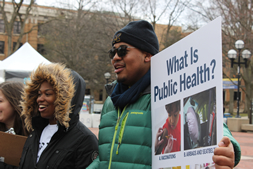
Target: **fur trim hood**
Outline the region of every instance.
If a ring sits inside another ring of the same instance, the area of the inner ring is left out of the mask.
[[[38,110],[38,106],[37,102],[38,92],[42,83],[46,81],[52,85],[54,90],[56,94],[56,99],[54,103],[55,107],[55,117],[59,124],[65,127],[65,128],[69,128],[70,117],[70,113],[72,113],[71,101],[74,95],[75,91],[75,87],[71,70],[66,68],[63,64],[53,63],[48,65],[40,64],[36,70],[32,72],[30,76],[30,80],[26,81],[26,84],[23,92],[21,105],[23,109],[21,115],[25,117],[25,122],[27,130],[29,131],[33,130],[32,122],[32,118],[39,116],[40,118],[40,113]]]

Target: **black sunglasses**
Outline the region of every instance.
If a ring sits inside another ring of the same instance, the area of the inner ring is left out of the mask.
[[[108,51],[109,53],[110,60],[111,58],[112,60],[117,52],[117,54],[120,58],[121,57],[125,56],[127,53],[127,48],[134,48],[136,47],[131,47],[126,45],[122,45],[120,46],[116,49],[115,47],[111,47],[113,48]]]

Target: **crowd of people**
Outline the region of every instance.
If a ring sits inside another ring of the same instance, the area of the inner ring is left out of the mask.
[[[54,63],[46,65],[42,64],[30,75],[30,80],[26,81],[26,85],[16,82],[5,82],[0,85],[0,131],[6,132],[19,135],[27,136],[20,161],[19,169],[35,168],[40,169],[51,168],[64,169],[69,168],[82,169],[80,168],[96,169],[103,168],[116,169],[122,168],[127,169],[152,168],[152,145],[151,110],[150,67],[151,57],[159,52],[159,45],[157,37],[152,26],[149,22],[142,20],[131,22],[115,33],[112,42],[112,47],[109,52],[109,56],[116,75],[116,81],[106,85],[108,96],[103,106],[100,122],[98,139],[86,126],[79,121],[79,113],[82,106],[85,93],[85,80],[76,72],[59,63]],[[232,168],[240,162],[240,147],[238,143],[232,136],[225,123],[223,129],[224,136],[218,145],[214,152],[213,158],[216,168]],[[175,104],[166,106],[168,114],[168,120],[164,126],[169,132],[180,130],[180,108]],[[169,144],[162,148],[160,153],[169,152],[180,151],[180,142],[176,147],[174,151]],[[14,167],[16,166],[9,166],[3,162],[0,162],[0,168]],[[156,145],[158,148],[163,141],[156,139]]]

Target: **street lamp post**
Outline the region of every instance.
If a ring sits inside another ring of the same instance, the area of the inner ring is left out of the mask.
[[[111,74],[108,72],[107,71],[104,75],[104,76],[106,80],[106,84],[108,84],[109,78],[110,80]]]
[[[251,56],[251,52],[250,51],[245,49],[242,53],[242,56],[241,54],[240,56],[241,51],[244,47],[244,42],[241,40],[237,40],[235,43],[235,48],[238,49],[238,62],[235,62],[235,60],[237,56],[237,52],[233,49],[229,50],[228,53],[228,57],[231,61],[231,67],[233,67],[233,64],[237,64],[238,66],[237,73],[238,71],[238,77],[237,90],[238,88],[237,93],[237,113],[236,118],[240,118],[239,111],[239,87],[240,83],[239,85],[240,75],[240,64],[245,64],[245,68],[247,68],[247,59]],[[245,60],[242,62],[240,61],[240,57],[243,56],[241,57]]]

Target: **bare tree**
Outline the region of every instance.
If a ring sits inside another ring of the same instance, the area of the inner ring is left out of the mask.
[[[157,22],[161,21],[165,23],[167,25],[165,29],[160,42],[160,46],[164,48],[165,48],[171,45],[184,37],[182,33],[182,29],[179,27],[175,25],[185,8],[189,3],[189,0],[148,0],[146,3],[146,9],[148,10],[143,10],[146,12],[146,16],[148,17],[152,24],[155,29]]]
[[[183,34],[181,27],[178,26],[177,28],[176,26],[168,32],[166,31],[167,32],[163,35],[162,40],[162,42],[160,44],[160,48],[162,47],[164,49],[170,46],[175,43],[187,35],[185,34]]]
[[[124,25],[131,21],[139,19],[145,19],[151,22],[155,30],[156,28],[156,24],[159,22],[167,25],[162,36],[161,42],[159,43],[166,47],[167,47],[168,41],[167,37],[171,37],[170,33],[171,29],[175,24],[177,20],[182,13],[189,2],[189,0],[134,0],[108,0],[111,4],[112,8],[111,11],[115,12],[115,13],[123,24]],[[175,35],[176,28],[175,30],[171,33]],[[180,37],[179,36],[178,40],[182,38]]]
[[[171,26],[173,26],[179,17],[182,13],[189,2],[189,0],[148,0],[144,6],[143,4],[143,12],[148,19],[150,20],[153,25],[154,28],[156,24],[156,23],[160,21],[161,21],[167,24],[168,26],[168,31],[170,30]]]
[[[114,12],[115,16],[116,19],[117,17],[117,21],[123,24],[124,25],[131,21],[136,20],[137,16],[140,15],[141,8],[141,4],[142,4],[146,1],[142,0],[107,0],[109,1],[105,3],[109,3],[111,7],[110,8],[109,7],[110,11]]]
[[[45,49],[47,53],[45,56],[54,62],[61,62],[66,64],[70,68],[76,71],[85,79],[87,84],[91,90],[103,88],[104,83],[105,85],[104,73],[108,71],[111,72],[112,67],[108,55],[108,51],[111,47],[111,41],[114,32],[112,28],[113,22],[106,16],[109,14],[98,12],[91,12],[88,10],[84,10],[85,5],[80,2],[78,10],[62,10],[61,15],[58,19],[51,22],[43,26],[42,31],[46,39]]]
[[[224,63],[228,62],[227,55],[228,50],[235,48],[234,44],[236,40],[243,40],[245,44],[245,48],[253,52],[253,48],[252,44],[253,38],[252,30],[253,24],[253,2],[249,0],[210,0],[205,3],[202,1],[199,2],[194,6],[198,8],[191,8],[196,12],[201,15],[199,15],[204,21],[208,21],[212,20],[218,16],[222,16],[222,36],[223,40],[222,44],[223,50],[223,61]],[[253,86],[252,79],[253,63],[251,62],[253,58],[248,61],[249,66],[248,68],[242,67],[243,70],[241,76],[245,84],[246,91],[244,91],[246,94],[245,112],[247,112],[250,118],[250,110],[252,99],[252,92]],[[230,70],[230,74],[236,74],[236,70],[237,66],[234,66],[234,68]],[[231,107],[232,109],[232,100],[230,103],[230,112],[232,112]]]
[[[5,0],[3,0],[1,4],[0,2],[0,11],[3,17],[4,23],[6,30],[8,38],[8,56],[12,53],[12,49],[11,47],[12,41],[13,29],[15,21],[19,21],[21,25],[21,27],[17,43],[14,50],[13,51],[17,50],[19,46],[21,40],[24,35],[32,31],[32,29],[31,29],[26,32],[24,32],[25,23],[32,8],[34,4],[35,0],[31,0],[28,6],[23,4],[24,0],[20,0],[18,4],[15,0],[13,0],[11,1],[13,10],[11,14],[10,20],[8,17],[9,17],[8,14],[5,9],[6,4]],[[21,8],[26,8],[24,14],[22,11],[21,13]]]

